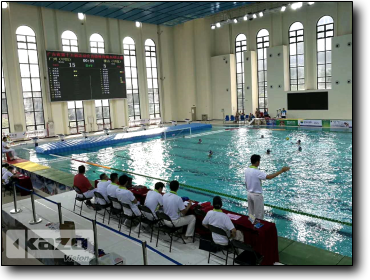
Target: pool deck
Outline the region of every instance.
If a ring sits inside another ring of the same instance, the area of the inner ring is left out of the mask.
[[[309,245],[282,237],[278,237],[279,260],[281,264],[290,265],[352,265],[352,258],[335,253]],[[73,186],[73,179],[74,175],[25,160],[17,160],[9,163],[17,167],[44,177],[64,185],[71,187]],[[184,245],[174,241],[174,247],[181,251],[177,253],[171,252],[170,256],[181,263],[192,265],[207,265],[204,251],[198,249],[199,241],[195,241],[197,243]],[[49,197],[48,198],[57,202],[62,202],[63,207],[73,211],[74,193],[72,192],[65,193]],[[94,218],[94,210],[84,207],[82,215],[90,218]],[[158,248],[165,246],[164,254],[168,254],[168,249],[162,240],[161,244]],[[219,260],[213,260],[213,262],[211,257],[211,264],[221,264]],[[12,203],[8,203],[6,208],[12,207]],[[146,237],[140,240],[147,240],[149,245],[150,244]],[[79,217],[76,213],[76,218]],[[73,217],[69,216],[70,220]]]

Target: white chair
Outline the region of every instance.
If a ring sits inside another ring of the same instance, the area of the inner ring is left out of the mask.
[[[190,119],[185,119],[186,124],[190,124],[191,123]]]
[[[173,121],[173,119],[171,122],[173,126],[177,126],[177,121]]]

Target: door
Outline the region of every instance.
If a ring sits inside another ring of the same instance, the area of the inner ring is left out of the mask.
[[[192,119],[190,120],[195,121],[196,121],[196,107],[192,107],[191,110]]]

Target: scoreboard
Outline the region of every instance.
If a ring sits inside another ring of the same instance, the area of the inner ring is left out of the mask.
[[[105,99],[126,98],[126,88],[123,56],[114,54],[103,54],[81,53],[54,51],[46,51],[47,64],[48,68],[48,77],[51,101],[53,102],[60,101],[75,101],[88,100]]]

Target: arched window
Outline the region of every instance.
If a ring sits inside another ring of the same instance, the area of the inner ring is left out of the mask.
[[[111,129],[110,107],[110,103],[108,99],[104,100],[95,100],[95,104],[96,118],[98,129],[100,131],[104,129],[104,128]],[[105,53],[105,48],[104,41],[103,37],[99,34],[95,33],[90,36],[90,49],[91,53]]]
[[[2,68],[2,78],[1,91],[2,95],[1,102],[1,109],[2,123],[1,127],[2,133],[2,135],[7,135],[11,132],[10,131],[9,119],[7,102],[6,91],[4,75],[3,70]]]
[[[243,34],[239,34],[236,38],[235,46],[236,66],[237,91],[237,110],[243,112],[241,113],[245,113],[244,110],[244,104],[245,100],[244,93],[244,53],[247,49],[247,39],[245,35]]]
[[[257,60],[258,82],[258,108],[260,112],[264,112],[264,109],[268,108],[267,82],[267,49],[269,46],[269,32],[265,29],[261,29],[257,34]]]
[[[130,37],[125,37],[123,41],[124,60],[126,81],[126,85],[128,108],[129,120],[132,121],[141,119],[140,101],[139,94],[138,75],[137,66],[136,49],[134,40]]]
[[[76,34],[74,32],[67,30],[68,31],[64,31],[61,36],[62,40],[62,49],[63,51],[74,52],[78,52],[78,42]]]
[[[153,40],[147,39],[145,42],[145,56],[146,60],[147,80],[148,87],[149,107],[149,113],[151,119],[159,118],[161,117],[160,110],[160,98],[159,93],[158,74],[157,65],[156,46]]]
[[[43,109],[42,93],[38,58],[36,36],[33,30],[27,26],[19,26],[16,31],[17,44],[21,78],[23,100],[26,123],[26,131],[42,130],[45,129],[45,125]]]
[[[301,90],[305,90],[304,69],[304,29],[302,23],[298,22],[294,22],[291,26],[289,30],[289,50],[290,72],[290,90],[294,91]]]
[[[331,89],[332,65],[331,57],[332,43],[332,38],[334,35],[334,22],[332,17],[328,16],[324,16],[317,22],[317,89]]]
[[[105,49],[104,40],[102,36],[99,34],[95,33],[90,36],[90,47],[91,53],[105,53]]]

